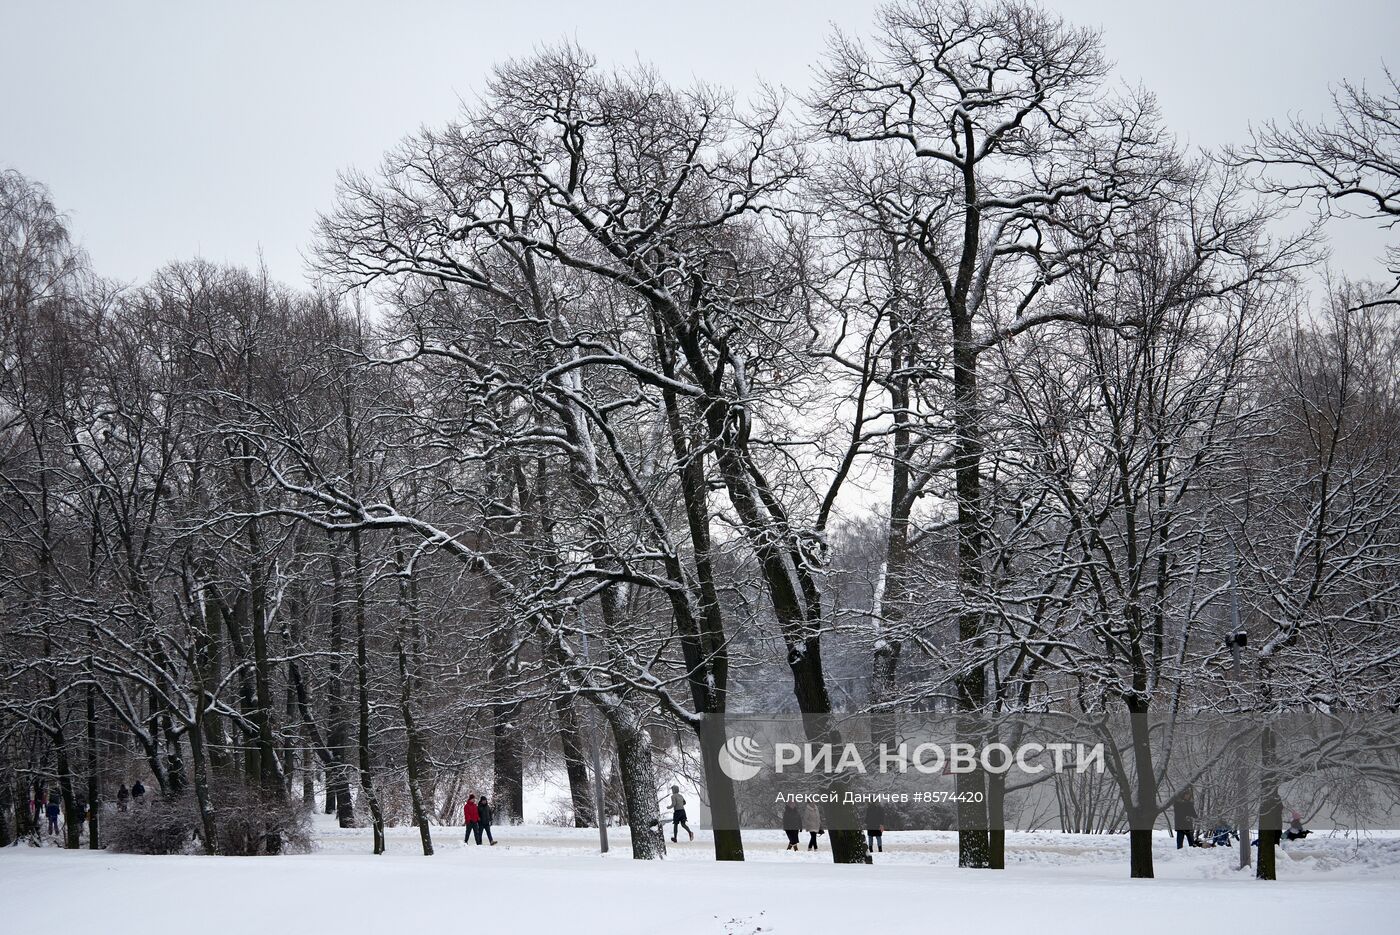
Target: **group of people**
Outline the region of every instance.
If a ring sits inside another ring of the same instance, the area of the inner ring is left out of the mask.
[[[781,825],[787,836],[788,844],[785,850],[798,851],[801,831],[806,830],[809,834],[807,851],[818,850],[818,838],[825,834],[820,810],[815,803],[808,803],[800,811],[795,803],[789,802],[784,809]],[[883,852],[883,833],[885,829],[885,815],[883,806],[876,802],[871,802],[866,809],[865,822],[869,853]]]
[[[145,788],[138,778],[129,790],[124,783],[120,785],[117,795],[117,807],[119,812],[126,812],[130,805],[140,806],[144,800]]]
[[[1177,850],[1187,845],[1194,847],[1227,847],[1240,840],[1238,832],[1225,820],[1218,821],[1214,828],[1203,838],[1195,832],[1195,825],[1198,815],[1195,804],[1193,787],[1187,785],[1172,801]],[[1284,840],[1293,841],[1304,838],[1313,832],[1304,827],[1301,814],[1292,809],[1288,828],[1281,833]],[[1257,847],[1259,842],[1257,838],[1250,844]]]
[[[33,798],[30,803],[35,827],[43,825],[48,834],[56,836],[61,833],[60,822],[63,816],[63,810],[61,798],[58,794],[49,792],[41,781],[36,784]],[[132,803],[139,807],[144,800],[146,789],[139,779],[129,788],[123,783],[116,794],[118,812],[126,812]],[[87,821],[90,804],[83,798],[77,798],[74,803],[76,814],[79,821]]]
[[[486,796],[470,794],[464,808],[465,837],[463,843],[471,843],[474,837],[476,845],[481,846],[484,835],[492,847],[497,844],[492,834],[493,812]]]

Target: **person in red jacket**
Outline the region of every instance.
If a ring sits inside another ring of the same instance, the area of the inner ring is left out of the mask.
[[[466,835],[463,843],[470,843],[474,832],[477,845],[480,845],[482,835],[479,810],[475,794],[471,794],[464,806],[464,820],[466,828]]]

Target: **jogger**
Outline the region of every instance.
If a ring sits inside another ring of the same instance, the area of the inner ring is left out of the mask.
[[[673,830],[670,840],[676,843],[679,828],[684,827],[692,841],[694,840],[694,833],[688,826],[685,808],[686,801],[679,791],[678,785],[672,785],[670,800],[673,814],[672,818]]]

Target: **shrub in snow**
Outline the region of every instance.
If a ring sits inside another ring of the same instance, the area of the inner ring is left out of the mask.
[[[240,785],[229,784],[210,792],[214,807],[214,853],[229,856],[255,856],[280,853],[303,853],[310,850],[309,817],[297,802],[276,802]],[[179,796],[153,797],[153,801],[109,817],[105,831],[109,847],[117,852],[146,854],[184,854],[205,852],[201,839],[203,829],[196,800],[192,792]]]
[[[103,832],[109,849],[124,853],[163,855],[193,853],[199,850],[195,832],[198,823],[191,796],[187,802],[182,798],[167,798],[151,796],[152,801],[109,816]]]
[[[309,814],[298,801],[278,801],[264,797],[255,791],[239,786],[222,790],[215,807],[216,842],[215,853],[231,856],[256,856],[277,853],[304,853],[310,850]]]

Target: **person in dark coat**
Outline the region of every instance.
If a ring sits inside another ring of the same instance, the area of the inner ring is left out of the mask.
[[[131,794],[126,786],[123,782],[119,787],[117,794],[117,806],[119,812],[127,812]]]
[[[50,799],[45,808],[49,833],[56,835],[58,834],[58,822],[61,811],[60,804],[55,800]]]
[[[493,822],[493,812],[486,796],[482,795],[477,803],[478,811],[478,828],[475,842],[480,845],[482,831],[492,847],[496,844],[492,835],[491,827]]]
[[[799,850],[799,841],[801,826],[801,817],[799,811],[794,803],[789,802],[784,809],[782,819],[782,826],[787,836],[788,844],[785,850],[795,851]]]
[[[142,805],[144,797],[146,791],[144,786],[139,779],[131,786],[131,797],[133,806],[138,807]]]
[[[866,819],[868,842],[868,850],[872,852],[876,851],[883,852],[883,834],[885,818],[883,807],[879,802],[871,802],[866,811]]]
[[[1197,816],[1194,800],[1194,794],[1192,786],[1186,786],[1173,801],[1173,813],[1176,830],[1176,843],[1177,849],[1181,849],[1184,843],[1189,843],[1193,847],[1199,846],[1194,835],[1194,822]]]
[[[481,842],[481,832],[479,808],[475,794],[470,794],[468,799],[464,806],[464,816],[465,832],[464,843],[470,843],[474,833],[478,846]]]

